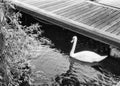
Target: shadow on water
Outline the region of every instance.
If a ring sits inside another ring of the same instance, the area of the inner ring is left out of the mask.
[[[119,81],[120,69],[120,63],[119,59],[116,59],[112,57],[108,56],[109,57],[99,63],[95,63],[93,64],[89,63],[81,62],[69,57],[69,53],[71,49],[72,45],[70,42],[72,38],[74,35],[78,36],[78,41],[76,49],[76,53],[77,51],[86,50],[90,50],[95,52],[101,55],[109,55],[109,50],[110,52],[109,46],[107,45],[91,39],[89,38],[76,33],[72,32],[60,27],[54,25],[42,23],[43,22],[39,22],[42,27],[43,32],[44,30],[43,36],[47,37],[48,38],[53,42],[55,46],[51,47],[41,47],[40,50],[38,58],[34,60],[31,63],[36,66],[35,67],[34,72],[38,74],[35,82],[41,84],[49,84],[45,86],[52,86],[50,85],[57,86],[111,86],[115,84]],[[22,19],[23,23],[23,24],[28,25],[38,22],[32,17],[28,15],[24,14],[22,15],[24,15]]]

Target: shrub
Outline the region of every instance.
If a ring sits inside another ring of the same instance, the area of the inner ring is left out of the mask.
[[[3,38],[2,43],[3,45],[0,44],[1,49],[0,64],[0,86],[24,86],[28,85],[29,86],[30,82],[31,68],[29,61],[28,62],[26,58],[28,57],[29,51],[29,47],[31,46],[35,46],[39,45],[39,42],[34,38],[37,38],[40,34],[41,36],[42,31],[40,30],[40,26],[38,24],[34,24],[34,25],[28,27],[20,25],[21,21],[19,21],[19,17],[23,16],[18,12],[15,12],[15,10],[14,6],[11,2],[4,0],[0,0],[0,32]],[[37,33],[33,33],[35,29],[36,31],[37,29]],[[2,46],[4,47],[1,47]]]

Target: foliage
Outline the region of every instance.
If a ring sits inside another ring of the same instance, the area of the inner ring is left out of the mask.
[[[29,47],[32,46],[36,46],[40,44],[34,39],[37,38],[42,32],[39,25],[38,24],[34,24],[34,25],[28,27],[20,25],[19,17],[23,16],[18,12],[15,13],[15,9],[13,4],[8,1],[2,0],[0,0],[0,33],[2,33],[4,37],[5,42],[4,46],[5,45],[3,52],[3,53],[0,58],[0,86],[25,86],[25,84],[29,84],[27,85],[29,86],[30,82],[31,68],[29,61],[27,61],[27,59],[29,52]],[[34,33],[34,31],[37,31],[37,33]],[[28,33],[26,34],[25,32],[26,32]],[[22,30],[26,30],[24,31]]]

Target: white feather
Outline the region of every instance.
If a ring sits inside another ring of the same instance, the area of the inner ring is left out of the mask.
[[[71,57],[81,61],[93,63],[91,62],[99,62],[106,58],[108,56],[102,56],[94,52],[90,51],[82,51],[75,53],[74,52],[76,47],[77,41],[77,36],[74,36],[72,41],[73,43],[73,44],[70,54]]]

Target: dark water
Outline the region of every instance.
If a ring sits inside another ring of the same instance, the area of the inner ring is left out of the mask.
[[[36,53],[39,53],[38,57],[40,57],[31,61],[32,65],[35,65],[35,67],[34,71],[37,75],[35,79],[35,81],[33,81],[36,85],[43,86],[52,86],[50,85],[57,86],[112,86],[116,84],[120,79],[119,77],[120,73],[120,60],[109,56],[104,60],[99,63],[95,64],[91,64],[78,61],[69,57],[69,53],[71,49],[72,45],[70,42],[72,38],[74,35],[78,36],[78,41],[76,49],[76,53],[77,51],[86,50],[90,50],[95,52],[101,55],[109,55],[109,50],[110,52],[109,45],[104,44],[89,38],[73,32],[69,31],[65,29],[51,24],[47,24],[42,22],[40,22],[38,23],[43,26],[42,27],[41,29],[44,31],[43,36],[51,40],[54,45],[55,46],[49,47],[45,47],[37,46],[39,47],[36,51]],[[32,17],[28,15],[24,14],[22,15],[24,15],[22,19],[23,23],[23,24],[28,25],[38,22]]]

